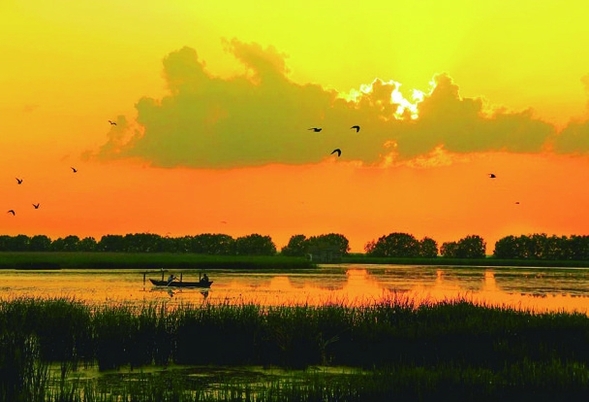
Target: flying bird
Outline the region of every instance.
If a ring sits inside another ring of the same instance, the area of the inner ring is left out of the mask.
[[[496,178],[496,175],[492,173],[488,174],[490,176],[488,177],[492,179]]]
[[[71,168],[74,174],[75,173],[77,172],[77,169],[73,167],[71,167]]]
[[[16,178],[17,182],[17,184],[20,184],[18,185],[22,184],[23,180],[24,179]]]
[[[115,125],[116,127],[117,123],[110,120],[107,121],[111,124],[109,125]]]
[[[15,211],[11,209],[12,210],[8,210],[7,213],[11,213],[14,217],[15,215]]]
[[[355,125],[349,128],[351,129],[355,129],[357,133],[358,132],[360,131],[360,127],[359,125]]]
[[[38,209],[40,205],[40,203],[36,203],[38,204],[32,204],[35,209]]]
[[[312,127],[307,130],[311,130],[315,132],[319,132],[323,129],[322,128],[316,127]]]
[[[341,151],[339,148],[334,150],[330,153],[332,154],[337,153],[337,156],[340,157],[341,155]]]

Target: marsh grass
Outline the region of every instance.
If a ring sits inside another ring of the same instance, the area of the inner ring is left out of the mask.
[[[152,253],[100,252],[0,252],[0,269],[81,269],[85,268],[104,269],[122,269],[126,268],[143,269],[158,269],[162,268],[187,269],[303,269],[316,267],[304,257],[268,256],[221,256],[185,253]]]
[[[163,365],[170,364],[260,365],[302,368],[312,365],[339,365],[363,367],[381,367],[396,363],[419,365],[452,364],[456,363],[497,369],[506,362],[514,363],[526,358],[536,361],[546,361],[556,358],[564,361],[589,362],[589,317],[579,313],[535,313],[507,308],[476,305],[466,300],[419,304],[409,299],[398,298],[358,307],[333,304],[319,306],[303,305],[262,307],[254,304],[222,304],[182,305],[170,308],[163,304],[93,306],[70,299],[19,299],[0,302],[0,335],[16,333],[36,337],[41,360],[49,362],[71,362],[64,370],[75,370],[77,364],[97,364],[104,371],[128,365],[133,368],[154,364]]]
[[[457,386],[464,401],[475,395],[494,397],[525,394],[530,387],[546,390],[545,395],[555,395],[560,392],[574,396],[589,389],[589,316],[572,313],[536,313],[509,308],[477,305],[465,299],[434,303],[417,304],[413,300],[399,297],[365,306],[347,306],[343,304],[280,306],[213,304],[169,306],[163,304],[93,306],[70,299],[23,298],[0,302],[0,390],[7,400],[31,400],[52,395],[50,400],[79,400],[75,395],[87,395],[85,401],[109,401],[117,395],[123,400],[143,401],[228,400],[384,400],[393,396],[413,400],[435,395],[454,395]],[[192,376],[147,374],[143,369],[154,365],[250,366],[279,367],[297,371],[317,365],[357,367],[369,371],[340,378],[313,374],[308,369],[302,379],[270,379],[262,381],[261,388],[254,384],[227,380],[214,386]],[[81,364],[85,366],[96,364],[101,372],[118,371],[118,377],[125,377],[115,386],[93,381],[71,381]],[[49,375],[45,367],[52,362],[59,364],[59,372]]]

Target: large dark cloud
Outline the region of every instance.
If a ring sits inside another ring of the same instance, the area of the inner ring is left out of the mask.
[[[227,79],[219,78],[208,72],[194,49],[185,47],[168,55],[163,62],[165,79],[170,93],[161,99],[145,97],[136,103],[138,129],[124,123],[113,127],[107,141],[94,155],[100,158],[135,157],[163,167],[183,166],[202,168],[226,168],[274,163],[295,164],[318,162],[327,157],[334,148],[342,148],[342,159],[362,161],[367,164],[379,163],[392,152],[397,160],[405,160],[441,149],[456,153],[489,151],[538,152],[554,133],[553,126],[534,118],[530,111],[510,112],[502,109],[491,110],[481,98],[461,98],[458,86],[446,74],[435,76],[433,89],[411,104],[401,96],[398,82],[376,80],[358,92],[354,98],[343,99],[336,91],[312,84],[300,85],[290,80],[284,55],[273,48],[233,40],[225,42],[227,49],[244,65],[244,74]],[[307,129],[313,126],[321,126],[324,130],[317,134]],[[349,128],[356,123],[362,127],[359,134]]]

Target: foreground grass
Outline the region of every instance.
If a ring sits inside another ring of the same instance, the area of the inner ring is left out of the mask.
[[[534,313],[505,308],[482,306],[463,300],[416,305],[411,300],[400,298],[359,308],[340,305],[310,306],[282,306],[264,307],[253,304],[184,306],[172,309],[163,304],[148,304],[140,307],[124,306],[95,306],[66,299],[35,299],[25,298],[0,302],[0,335],[10,338],[11,334],[35,338],[41,360],[95,364],[104,370],[117,369],[123,366],[137,367],[154,364],[215,365],[269,365],[292,368],[303,368],[313,365],[338,365],[371,368],[399,364],[426,366],[442,364],[496,369],[528,359],[547,362],[553,359],[570,362],[589,363],[589,316],[571,313]]]
[[[589,317],[581,314],[559,313],[535,313],[477,305],[462,300],[417,306],[410,300],[400,298],[364,307],[348,307],[340,305],[263,307],[256,305],[202,305],[168,309],[165,304],[151,304],[136,308],[125,306],[98,307],[67,299],[23,299],[0,301],[0,400],[54,401],[326,401],[430,400],[450,397],[454,400],[515,400],[539,394],[535,400],[582,400],[589,390]],[[202,375],[152,374],[141,373],[141,368],[155,365],[165,367],[171,364],[187,366],[275,366],[302,371],[300,377],[258,379],[254,382],[234,381],[229,378],[205,381]],[[106,383],[102,380],[73,380],[77,367],[96,364],[102,370],[130,370],[115,383]],[[359,367],[358,373],[341,376],[317,375],[307,368],[316,365]],[[46,370],[50,362],[57,362],[62,369],[57,375]]]
[[[268,256],[221,256],[181,253],[125,253],[103,252],[0,252],[0,269],[48,269],[89,268],[120,269],[125,268],[154,269],[165,268],[176,269],[180,268],[201,269],[278,269],[301,268],[311,268],[315,265],[302,257]]]

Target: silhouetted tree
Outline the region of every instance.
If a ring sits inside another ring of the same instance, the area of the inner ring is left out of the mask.
[[[482,237],[477,235],[470,235],[458,241],[459,254],[459,258],[485,258],[486,252],[486,243]]]
[[[53,241],[51,247],[53,251],[78,251],[78,246],[80,240],[78,236],[73,235],[69,235],[64,238],[59,238]]]
[[[188,242],[188,248],[191,253],[215,255],[233,255],[235,252],[235,241],[231,236],[224,234],[214,234],[206,233],[193,236]]]
[[[374,251],[376,247],[376,240],[369,240],[364,246],[364,250],[367,255],[373,255]]]
[[[106,235],[101,237],[100,241],[98,243],[97,248],[99,251],[112,252],[124,252],[124,237],[121,235]]]
[[[123,237],[122,241],[124,245],[124,251],[131,252],[160,252],[165,251],[164,240],[160,235],[148,233],[137,233],[133,234],[127,234]]]
[[[0,235],[0,251],[12,251],[10,248],[10,240],[11,236],[5,235]]]
[[[32,237],[31,237],[30,241],[29,246],[30,251],[50,251],[51,249],[51,245],[52,241],[51,240],[48,236],[42,235],[36,235]]]
[[[494,250],[492,255],[496,258],[503,259],[513,259],[522,258],[521,249],[521,244],[515,236],[510,235],[502,238],[496,241]]]
[[[442,245],[441,252],[442,256],[450,258],[485,258],[485,254],[486,244],[483,238],[477,235],[470,235],[456,242],[447,242]]]
[[[495,244],[495,248],[493,254],[496,258],[513,259],[536,259],[559,260],[585,260],[589,259],[589,236],[578,236],[574,235],[569,238],[565,236],[548,236],[545,234],[530,234],[532,235],[511,236],[507,236],[498,240]]]
[[[82,239],[81,239],[78,244],[78,251],[90,252],[98,250],[97,249],[97,244],[96,240],[92,237],[86,237]]]
[[[235,241],[235,253],[238,255],[272,255],[276,254],[276,247],[272,240],[270,236],[264,236],[257,234],[253,234],[241,237],[238,237]]]
[[[424,237],[419,243],[419,248],[420,252],[419,253],[420,257],[433,258],[437,257],[438,253],[438,247],[436,241],[428,237]]]
[[[312,236],[305,241],[306,245],[306,251],[311,250],[319,250],[329,248],[333,250],[340,255],[347,255],[350,249],[348,239],[342,234],[331,233],[317,236]]]
[[[570,258],[576,260],[589,260],[589,236],[582,236],[574,235],[569,238],[568,243],[569,241]]]
[[[308,248],[307,239],[305,235],[299,234],[301,235],[293,235],[290,239],[288,244],[281,249],[281,254],[285,256],[302,256],[306,255]]]
[[[21,234],[16,236],[7,236],[9,235],[0,236],[0,251],[28,251],[30,246],[30,237]]]
[[[441,253],[442,257],[453,258],[457,258],[457,255],[458,243],[454,241],[452,242],[444,242],[441,247],[440,252]]]
[[[420,257],[420,243],[412,234],[394,232],[381,237],[374,243],[368,243],[365,247],[368,255],[375,257]]]

